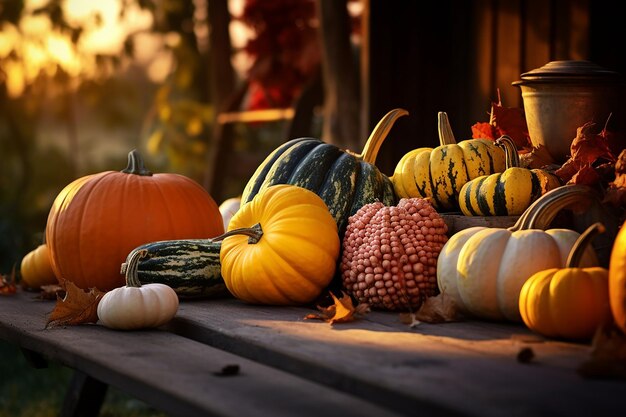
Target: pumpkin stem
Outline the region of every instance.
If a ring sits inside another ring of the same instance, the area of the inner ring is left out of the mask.
[[[452,130],[447,113],[443,112],[438,112],[438,129],[439,139],[440,145],[448,145],[457,143]]]
[[[128,155],[128,163],[127,167],[123,170],[121,172],[129,174],[133,174],[143,176],[152,176],[153,174],[152,172],[145,168],[144,161],[138,151],[135,149],[130,151]]]
[[[596,222],[587,228],[577,239],[571,249],[566,264],[566,268],[579,268],[584,252],[590,244],[593,238],[597,235],[605,232],[606,228],[602,223]]]
[[[137,272],[138,268],[139,260],[143,258],[148,254],[148,250],[144,249],[140,249],[132,252],[126,262],[121,264],[121,274],[125,274],[126,286],[129,287],[137,287],[137,288],[142,286],[138,278]]]
[[[508,229],[512,231],[532,229],[546,230],[554,219],[560,210],[575,204],[590,204],[597,197],[592,188],[588,186],[575,184],[569,184],[553,189],[542,196],[530,205],[519,218],[515,225]]]
[[[380,148],[383,142],[386,138],[397,119],[401,117],[410,114],[406,110],[399,108],[390,111],[380,120],[371,133],[363,149],[362,153],[357,155],[349,151],[349,153],[366,162],[374,164]]]
[[[520,167],[520,161],[519,156],[516,145],[510,137],[506,135],[503,135],[495,141],[495,144],[504,150],[505,154],[505,168],[507,169],[515,167],[515,168]]]
[[[235,235],[246,235],[249,237],[248,242],[250,244],[254,244],[258,243],[261,238],[263,234],[263,230],[259,222],[253,226],[249,228],[239,228],[231,230],[223,234],[213,238],[207,240],[210,242],[216,242],[221,241],[228,237]]]

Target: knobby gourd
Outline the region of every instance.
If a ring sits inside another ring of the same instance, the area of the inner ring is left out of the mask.
[[[532,330],[548,337],[581,340],[588,340],[593,336],[597,328],[605,324],[611,316],[609,301],[608,269],[599,267],[580,268],[580,263],[584,250],[588,247],[591,240],[596,234],[604,232],[604,226],[600,223],[594,223],[576,241],[569,255],[565,268],[553,268],[537,272],[528,279],[522,287],[519,299],[519,310],[524,323]]]
[[[429,197],[433,199],[433,204],[439,212],[459,210],[458,198],[459,193],[464,184],[468,181],[481,176],[503,171],[505,167],[505,155],[502,149],[496,146],[492,140],[486,139],[470,139],[456,142],[446,113],[440,112],[438,116],[439,137],[440,145],[434,148],[424,147],[415,149],[405,154],[397,164],[391,179],[396,193],[400,198],[415,197],[425,198]]]
[[[167,323],[176,315],[179,305],[179,298],[173,289],[164,284],[157,283],[142,285],[136,279],[137,260],[145,255],[147,251],[136,251],[124,268],[123,272],[126,278],[126,286],[118,287],[104,294],[98,304],[97,313],[100,323],[109,328],[123,330],[131,330],[157,327]]]
[[[165,284],[174,289],[179,298],[197,298],[220,297],[229,294],[224,283],[221,273],[220,256],[221,242],[212,242],[206,239],[180,239],[151,242],[139,246],[131,251],[122,267],[123,270],[136,253],[140,251],[146,254],[137,260],[137,266],[131,273],[137,276],[132,277],[133,281],[138,281],[142,284],[155,283]]]
[[[559,178],[555,175],[545,170],[539,169],[529,169],[520,167],[519,157],[517,149],[511,138],[507,136],[501,136],[495,143],[504,149],[506,156],[506,169],[502,172],[481,176],[471,180],[464,184],[459,193],[459,201],[461,212],[467,216],[496,216],[519,215],[523,213],[531,203],[547,192],[562,185]]]
[[[397,206],[388,207],[379,202],[367,204],[351,217],[343,241],[343,248],[340,269],[344,288],[361,303],[366,303],[372,307],[380,309],[413,311],[418,308],[425,297],[435,295],[437,291],[436,274],[437,257],[447,239],[447,225],[426,198],[401,199]]]
[[[593,198],[593,191],[589,187],[578,185],[566,185],[550,191],[536,201],[522,214],[515,225],[507,229],[479,227],[472,227],[456,233],[448,241],[439,255],[437,267],[437,275],[439,290],[452,299],[461,312],[485,319],[521,321],[519,309],[519,293],[525,281],[536,272],[546,269],[564,267],[573,244],[580,234],[572,230],[562,228],[546,229],[561,209]],[[599,264],[593,248],[586,249],[581,266],[593,266]]]
[[[43,243],[23,257],[21,262],[20,273],[22,282],[26,287],[36,289],[40,288],[41,286],[55,284],[58,282],[51,265],[49,251],[47,244]]]
[[[391,180],[374,165],[379,149],[396,119],[409,113],[401,109],[395,109],[385,115],[372,132],[360,154],[311,138],[294,139],[278,147],[259,166],[246,185],[241,198],[243,204],[249,202],[260,192],[275,184],[289,184],[299,186],[315,192],[326,204],[337,224],[340,235],[342,236],[349,216],[353,214],[363,205],[379,200],[387,204],[395,204],[396,198]]]
[[[205,189],[188,177],[171,173],[153,174],[144,167],[143,160],[135,149],[128,154],[128,167],[122,171],[108,171],[82,177],[67,185],[57,196],[49,213],[46,229],[46,241],[50,251],[52,267],[58,280],[69,280],[82,289],[94,287],[106,291],[124,285],[124,279],[119,273],[119,267],[132,249],[142,244],[161,240],[207,238],[223,233],[222,217],[215,202]]]
[[[286,305],[300,305],[313,302],[331,282],[336,268],[340,242],[336,223],[324,201],[315,193],[299,186],[280,184],[262,189],[252,200],[241,207],[231,220],[228,233],[210,240],[215,241],[222,240],[220,255],[222,276],[229,291],[237,298],[253,304]]]

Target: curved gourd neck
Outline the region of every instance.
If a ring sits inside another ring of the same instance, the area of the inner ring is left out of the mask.
[[[457,143],[452,130],[447,113],[443,112],[438,112],[438,132],[440,145],[448,145]]]
[[[151,176],[154,174],[146,168],[142,157],[136,149],[133,150],[128,153],[128,164],[126,168],[120,172],[122,173],[138,175],[143,176]]]
[[[410,114],[406,110],[398,108],[390,111],[380,120],[371,133],[367,141],[366,142],[362,152],[359,155],[349,151],[348,152],[359,159],[369,163],[374,164],[381,146],[386,138],[397,119],[401,117]]]
[[[606,229],[602,223],[598,222],[588,227],[577,239],[571,249],[566,264],[566,268],[576,268],[580,267],[580,263],[585,251],[589,246],[594,237],[600,233],[604,233]]]
[[[138,274],[138,270],[139,260],[143,258],[147,255],[148,251],[149,250],[143,249],[136,251],[132,253],[126,263],[121,264],[121,273],[125,275],[126,287],[133,287],[138,288],[142,286],[141,282],[139,281]]]
[[[505,153],[505,169],[514,168],[520,167],[520,160],[517,148],[515,144],[509,136],[505,135],[498,138],[495,142],[495,144],[503,149]]]
[[[508,229],[512,231],[534,229],[546,230],[550,225],[560,210],[576,204],[582,204],[586,205],[598,199],[597,196],[591,187],[583,185],[570,184],[556,188],[548,192],[538,199],[528,207],[520,217],[514,226]]]
[[[249,228],[239,228],[228,231],[223,234],[213,238],[207,240],[210,242],[218,242],[228,237],[236,235],[244,235],[248,236],[248,244],[254,244],[258,243],[263,235],[263,231],[259,222],[253,226]]]

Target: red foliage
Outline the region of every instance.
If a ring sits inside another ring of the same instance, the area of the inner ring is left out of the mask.
[[[248,41],[245,51],[255,60],[248,74],[248,79],[250,83],[248,109],[282,108],[291,106],[304,85],[315,74],[319,67],[321,55],[315,22],[316,13],[314,0],[246,0],[243,12],[239,19],[254,30],[256,36]]]
[[[508,135],[513,140],[519,151],[530,150],[532,146],[531,145],[524,111],[519,108],[511,108],[502,106],[500,97],[498,103],[492,102],[491,107],[490,122],[481,122],[475,123],[472,127],[472,138],[486,138],[494,140],[503,135]]]

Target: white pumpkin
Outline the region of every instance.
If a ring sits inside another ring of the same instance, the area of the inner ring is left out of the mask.
[[[168,322],[176,315],[179,305],[179,300],[175,291],[167,285],[156,283],[141,285],[136,278],[136,271],[138,260],[146,254],[145,250],[136,252],[122,269],[126,274],[126,286],[116,288],[104,294],[97,307],[97,313],[100,323],[109,328],[123,330],[131,330],[158,327]]]
[[[545,195],[525,212],[516,225],[508,229],[474,227],[463,230],[453,235],[443,247],[437,261],[437,275],[439,290],[453,300],[460,312],[487,319],[521,321],[518,302],[521,289],[526,280],[535,273],[545,269],[565,267],[569,253],[580,233],[567,229],[554,229],[542,230],[533,228],[535,224],[548,225],[559,210],[571,203],[575,199],[582,199],[588,197],[580,188],[564,188],[558,192]],[[598,264],[597,256],[590,246],[585,252],[581,265],[586,267]]]
[[[232,197],[234,198],[229,198],[225,200],[220,204],[219,209],[220,213],[221,213],[224,225],[224,230],[227,231],[231,219],[235,213],[239,210],[241,203],[241,197]]]

